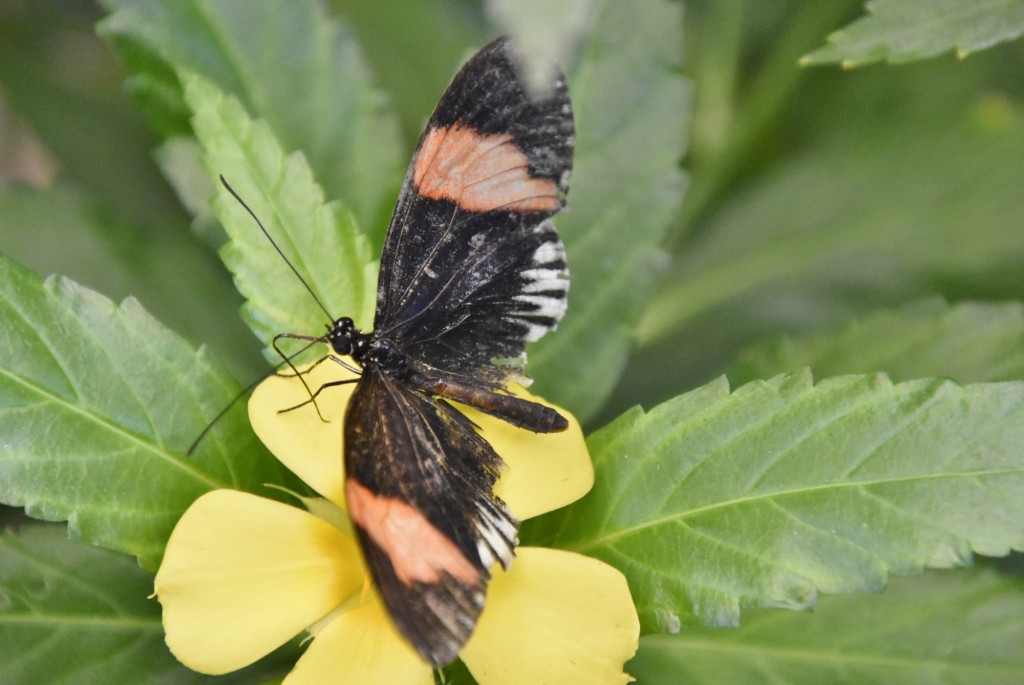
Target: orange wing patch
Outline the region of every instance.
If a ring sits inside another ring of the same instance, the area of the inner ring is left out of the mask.
[[[365,531],[377,546],[386,553],[400,582],[408,587],[416,583],[434,584],[440,582],[442,570],[467,585],[474,586],[481,581],[480,571],[465,557],[455,544],[435,527],[420,513],[410,505],[396,498],[375,494],[350,477],[345,485],[349,512],[354,522]]]
[[[414,167],[413,180],[419,194],[430,199],[446,199],[454,201],[463,211],[482,212],[498,209],[521,212],[557,212],[561,205],[558,185],[552,180],[532,178],[529,174],[527,157],[513,142],[511,135],[480,135],[474,130],[457,123],[449,128],[433,128],[428,131],[421,145]]]

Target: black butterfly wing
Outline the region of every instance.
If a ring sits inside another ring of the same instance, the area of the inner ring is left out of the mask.
[[[571,105],[563,76],[557,73],[547,91],[534,100],[520,78],[517,57],[507,37],[488,44],[462,68],[442,97],[427,126],[407,174],[387,236],[381,260],[375,328],[378,334],[398,341],[403,350],[422,370],[493,388],[502,386],[513,366],[494,366],[491,361],[521,359],[525,345],[555,327],[565,312],[568,286],[564,247],[549,218],[563,206],[571,169],[574,128]]]
[[[469,637],[482,610],[490,569],[496,561],[507,567],[512,559],[519,524],[505,504],[494,496],[493,487],[504,464],[488,443],[476,433],[470,420],[442,400],[436,400],[375,368],[366,368],[349,403],[344,426],[347,505],[367,562],[384,604],[401,634],[434,666],[450,663]]]
[[[568,285],[564,248],[549,218],[562,207],[571,166],[573,132],[572,111],[563,77],[557,75],[547,95],[532,100],[520,79],[516,57],[508,39],[498,39],[474,56],[454,79],[431,118],[408,171],[382,253],[373,341],[397,345],[408,368],[370,356],[348,407],[345,424],[346,496],[370,571],[397,629],[435,666],[451,662],[468,639],[481,613],[493,563],[511,563],[519,523],[492,491],[503,462],[468,419],[435,395],[457,398],[533,431],[561,430],[568,424],[557,412],[512,396],[491,392],[503,386],[514,364],[495,365],[494,360],[521,358],[525,344],[554,327],[564,314]]]

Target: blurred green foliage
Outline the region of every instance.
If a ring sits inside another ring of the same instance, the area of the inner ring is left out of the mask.
[[[863,3],[736,0],[528,3],[476,0],[253,2],[237,0],[8,0],[0,3],[0,251],[42,276],[59,273],[118,302],[132,295],[165,329],[130,302],[118,308],[64,280],[42,284],[29,272],[4,259],[0,499],[45,520],[71,520],[73,534],[155,564],[172,520],[204,487],[247,487],[277,476],[267,463],[235,480],[209,464],[245,468],[239,449],[262,454],[237,410],[197,464],[180,456],[192,436],[239,386],[266,372],[264,333],[279,324],[245,278],[274,282],[266,255],[255,257],[211,180],[224,168],[246,183],[244,159],[292,166],[288,182],[255,202],[310,212],[308,224],[281,227],[324,286],[367,278],[407,161],[430,111],[460,61],[488,38],[514,27],[567,67],[580,129],[570,211],[559,218],[574,277],[569,317],[530,354],[538,388],[585,420],[598,464],[598,489],[584,503],[525,529],[523,536],[590,551],[626,571],[648,630],[683,634],[645,636],[633,671],[647,682],[718,682],[771,675],[782,682],[927,682],[939,674],[956,682],[1020,682],[1020,616],[1020,578],[988,571],[895,584],[887,602],[827,597],[818,618],[755,612],[750,627],[728,633],[679,623],[734,624],[742,607],[813,605],[818,592],[880,589],[888,576],[1024,548],[1024,524],[1016,515],[1024,466],[1010,442],[1021,422],[1021,303],[1024,299],[1024,47],[1012,41],[1024,25],[1023,1],[885,0]],[[98,639],[73,624],[93,591],[116,599],[93,617],[106,628],[131,614],[140,626],[112,642],[92,642],[111,670],[87,671],[96,681],[193,682],[162,650],[157,604],[134,602],[147,573],[33,524],[0,540],[0,681],[15,683],[71,681],[46,658],[15,658],[52,632],[46,657]],[[890,501],[861,478],[865,462],[828,461],[838,453],[889,441],[907,446],[874,472],[907,482]],[[321,255],[301,232],[313,225],[339,231],[351,252]],[[960,640],[951,657],[942,615],[976,617],[956,630],[984,634],[984,648]],[[249,683],[280,676],[293,646],[236,679]],[[100,477],[122,477],[147,516],[123,516],[127,504]],[[941,427],[957,429],[969,467],[944,459]],[[58,409],[40,414],[31,393],[55,378],[71,389],[48,398]],[[875,413],[843,425],[821,417],[837,406],[872,406]],[[30,580],[61,560],[80,572],[47,580],[56,602]],[[106,377],[138,377],[134,396],[103,397]],[[120,452],[130,442],[133,457],[86,470],[82,456]],[[783,472],[794,477],[800,507],[770,488]],[[50,614],[37,635],[19,627],[41,606]],[[168,388],[194,392],[183,420]],[[903,633],[858,634],[859,627],[900,623]],[[963,522],[933,531],[936,507]],[[634,527],[653,529],[628,548],[615,547]],[[110,658],[134,639],[141,645],[136,660]],[[861,374],[810,388],[805,366],[817,377]],[[804,454],[807,462],[778,469],[777,454]],[[996,503],[987,529],[973,498]],[[892,387],[870,379],[880,371],[913,383]],[[93,419],[87,431],[61,433],[82,414]],[[23,519],[6,508],[0,522],[13,531]],[[266,126],[240,141],[218,142],[251,126]],[[900,659],[903,671],[861,668]],[[661,504],[646,499],[662,485],[670,490]],[[718,376],[751,385],[732,392]],[[774,515],[748,513],[754,499]],[[64,375],[66,358],[84,365]],[[158,478],[156,461],[176,475]],[[643,567],[648,548],[658,568]],[[944,401],[941,421],[928,414]]]

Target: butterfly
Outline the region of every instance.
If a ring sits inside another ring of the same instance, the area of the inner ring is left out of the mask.
[[[411,161],[385,239],[381,258],[373,331],[361,332],[347,316],[335,320],[324,337],[337,361],[354,360],[360,374],[343,420],[347,507],[370,573],[394,626],[427,662],[438,668],[453,661],[476,627],[494,564],[507,568],[514,558],[519,522],[493,491],[504,462],[467,417],[451,405],[451,401],[473,407],[527,430],[542,433],[565,430],[569,422],[554,409],[508,394],[506,385],[522,376],[526,345],[556,327],[566,310],[569,283],[564,246],[549,218],[564,206],[572,164],[574,125],[567,85],[558,71],[536,97],[521,79],[517,50],[507,36],[485,46],[461,68],[433,111]]]

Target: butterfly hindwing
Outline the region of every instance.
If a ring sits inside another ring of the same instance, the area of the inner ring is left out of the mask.
[[[506,506],[492,492],[503,462],[466,417],[441,400],[432,398],[375,369],[366,369],[349,403],[345,423],[346,494],[350,516],[357,530],[369,569],[396,627],[423,656],[437,667],[451,662],[470,635],[483,608],[486,585],[494,562],[507,566],[512,561],[518,523]]]
[[[557,72],[547,90],[533,97],[520,78],[517,56],[508,38],[499,39],[482,49],[460,70],[433,113],[410,165],[387,236],[381,261],[375,331],[401,341],[411,358],[426,362],[430,372],[472,379],[478,384],[496,388],[503,385],[511,366],[494,367],[493,359],[521,359],[525,345],[554,327],[565,313],[568,285],[564,246],[548,218],[562,208],[571,170],[574,123],[564,77]]]

